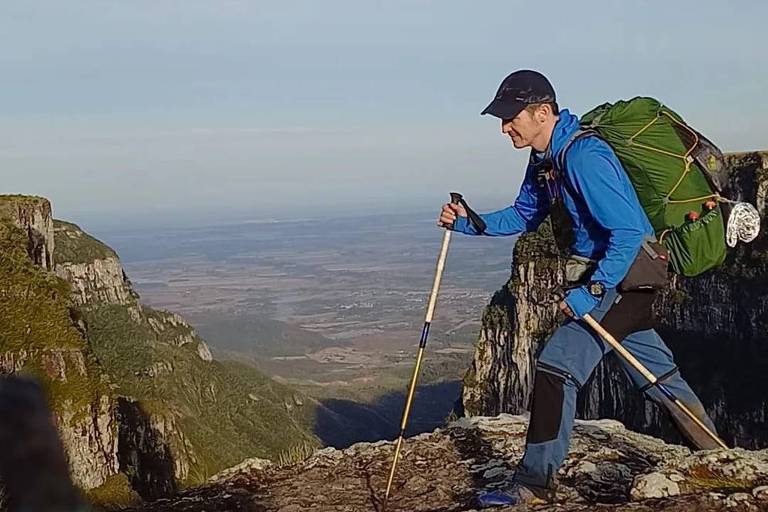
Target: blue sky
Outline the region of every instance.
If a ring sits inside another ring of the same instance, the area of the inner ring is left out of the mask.
[[[768,148],[768,53],[764,33],[768,2],[618,1],[545,2],[495,1],[177,1],[24,1],[0,3],[0,173],[3,192],[41,194],[53,199],[56,215],[87,223],[106,219],[129,223],[149,218],[305,217],[334,212],[437,208],[451,190],[462,190],[480,211],[503,206],[515,197],[525,157],[500,136],[496,119],[478,116],[507,72],[521,68],[539,68],[553,81],[561,104],[580,114],[599,103],[643,94],[659,97],[727,151]]]

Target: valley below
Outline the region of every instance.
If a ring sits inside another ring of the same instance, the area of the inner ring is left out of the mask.
[[[216,359],[244,362],[322,403],[315,420],[316,434],[330,446],[344,447],[358,441],[390,440],[397,434],[404,397],[411,374],[442,232],[428,215],[395,215],[370,217],[240,223],[149,231],[115,231],[98,233],[121,254],[126,270],[145,303],[178,313],[188,320],[209,344]],[[484,306],[509,273],[512,241],[454,236],[422,371],[409,433],[426,432],[444,424],[460,398],[460,381],[470,364]]]

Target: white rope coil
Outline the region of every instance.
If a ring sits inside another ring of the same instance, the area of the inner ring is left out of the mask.
[[[734,204],[728,220],[726,235],[727,246],[734,247],[739,240],[745,243],[751,242],[758,236],[760,228],[760,216],[757,210],[752,204],[744,202],[739,202]]]

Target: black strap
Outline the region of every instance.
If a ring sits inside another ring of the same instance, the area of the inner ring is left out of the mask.
[[[669,378],[679,371],[679,369],[676,365],[673,369],[665,373],[657,378],[656,382],[652,383],[648,383],[638,389],[639,392],[643,393],[651,388],[656,386]]]
[[[574,378],[572,374],[564,370],[559,368],[552,365],[547,364],[541,361],[536,361],[536,370],[549,373],[559,377],[565,380],[569,380],[573,382],[577,387],[577,388],[581,388],[583,384]]]

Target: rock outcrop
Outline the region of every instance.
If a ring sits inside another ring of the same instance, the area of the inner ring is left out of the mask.
[[[74,400],[69,400],[59,405],[59,418],[60,434],[69,458],[73,480],[81,488],[86,490],[95,489],[103,485],[112,477],[116,476],[120,470],[117,457],[117,423],[114,411],[114,399],[105,393],[96,401],[90,402],[84,412],[73,407]]]
[[[31,260],[37,265],[44,269],[49,270],[53,269],[53,257],[55,244],[52,211],[50,202],[45,198],[29,196],[0,195],[0,218],[7,218],[26,233],[27,237],[26,249]]]
[[[655,306],[659,321],[659,331],[673,351],[683,374],[701,397],[727,443],[749,448],[768,447],[768,431],[764,428],[768,413],[768,398],[764,391],[768,382],[768,337],[768,240],[765,217],[768,192],[768,153],[728,154],[729,180],[723,195],[732,199],[755,203],[764,219],[760,237],[749,245],[739,244],[721,268],[691,279],[677,279]],[[491,415],[503,412],[518,413],[526,410],[531,390],[534,354],[559,322],[556,305],[546,304],[547,289],[563,281],[563,261],[559,257],[546,222],[538,233],[521,237],[515,246],[511,279],[493,298],[485,313],[472,367],[464,378],[463,402],[465,411],[471,415]],[[633,390],[613,356],[607,356],[580,394],[579,409],[582,418],[604,417],[619,419],[633,429],[675,440],[679,438],[664,413]]]
[[[532,506],[524,509],[568,512],[604,510],[692,512],[706,510],[756,511],[768,509],[768,451],[727,450],[691,453],[688,449],[626,430],[620,423],[609,420],[577,421],[570,453],[558,476],[559,486],[555,504]],[[347,512],[380,511],[394,448],[391,442],[360,443],[342,451],[329,448],[317,451],[303,462],[282,466],[255,461],[229,471],[207,485],[182,493],[178,498],[157,501],[137,510],[147,512],[214,511]],[[479,491],[497,488],[509,477],[524,448],[527,417],[505,415],[464,418],[440,430],[408,439],[405,443],[387,511],[457,512],[474,510],[474,498]],[[496,510],[519,510],[521,506]]]
[[[544,224],[538,235],[520,237],[515,246],[512,276],[506,285],[493,296],[491,303],[483,313],[480,335],[476,347],[472,366],[465,375],[463,382],[463,408],[467,415],[493,415],[505,412],[516,414],[526,411],[533,384],[534,356],[540,344],[544,342],[560,321],[558,309],[548,297],[550,288],[562,284],[564,279],[564,262],[559,257],[548,224]]]
[[[54,224],[55,237],[58,244],[55,260],[55,273],[71,284],[73,300],[79,305],[92,303],[128,305],[134,303],[137,298],[115,252],[83,231],[75,224],[57,220]]]

